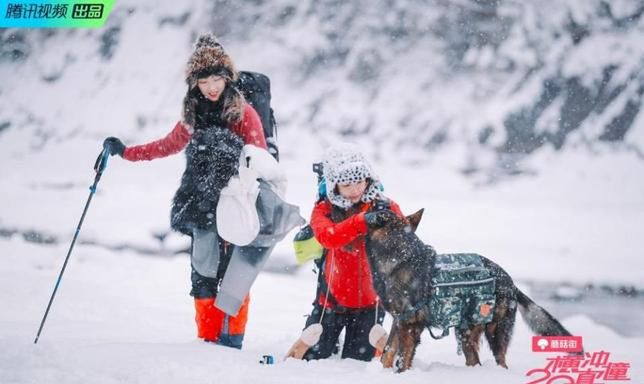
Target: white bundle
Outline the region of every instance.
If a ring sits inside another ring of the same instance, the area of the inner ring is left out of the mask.
[[[298,359],[302,359],[307,350],[313,345],[317,344],[323,331],[322,324],[316,323],[309,326],[303,330],[300,337],[293,345],[289,350],[285,358],[292,357]]]

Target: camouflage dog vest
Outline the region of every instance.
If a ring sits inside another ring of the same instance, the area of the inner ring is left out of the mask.
[[[483,264],[481,256],[474,254],[437,254],[433,261],[430,284],[431,293],[427,305],[429,322],[428,327],[431,334],[432,328],[442,330],[443,334],[438,336],[431,335],[435,338],[441,338],[449,334],[449,328],[454,327],[465,329],[472,325],[491,322],[495,303],[495,279],[489,270]]]

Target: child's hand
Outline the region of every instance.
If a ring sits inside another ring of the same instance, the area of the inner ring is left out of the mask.
[[[369,212],[365,214],[364,218],[367,225],[371,228],[379,228],[385,225],[389,221],[393,218],[396,217],[395,213],[390,210],[384,209],[386,210],[381,210],[373,212]]]

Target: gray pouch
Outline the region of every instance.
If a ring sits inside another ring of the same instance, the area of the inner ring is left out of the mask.
[[[193,267],[201,276],[212,278],[216,278],[220,260],[218,241],[218,236],[216,230],[213,228],[208,230],[196,229],[193,230],[193,235],[191,261]]]

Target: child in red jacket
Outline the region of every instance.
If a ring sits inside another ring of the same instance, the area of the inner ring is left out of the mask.
[[[384,312],[374,288],[366,253],[365,236],[369,226],[376,227],[383,224],[384,217],[392,212],[401,217],[402,213],[397,204],[383,196],[381,183],[362,153],[354,145],[344,144],[327,150],[323,163],[323,168],[327,196],[315,205],[310,222],[315,237],[327,251],[322,267],[317,294],[313,310],[306,323],[306,327],[318,323],[322,325],[322,332],[318,341],[307,350],[303,358],[307,360],[327,358],[334,352],[341,331],[345,328],[345,337],[341,357],[368,361],[374,357],[375,351],[369,340],[371,329],[377,324],[382,324]],[[375,202],[385,202],[391,211],[372,211]]]

